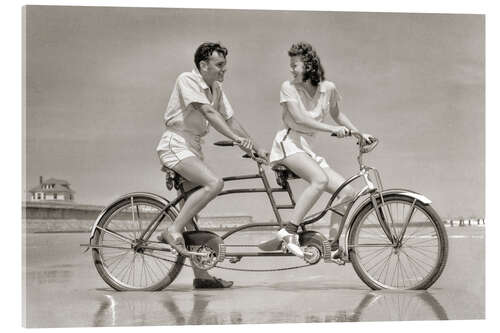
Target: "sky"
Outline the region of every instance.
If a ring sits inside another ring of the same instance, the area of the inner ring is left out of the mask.
[[[472,15],[234,10],[28,6],[25,19],[26,45],[24,139],[25,193],[37,184],[39,177],[64,179],[70,182],[78,203],[106,205],[122,194],[134,191],[149,191],[171,198],[172,194],[166,192],[155,148],[164,129],[163,116],[176,76],[192,69],[194,49],[203,41],[219,41],[229,48],[228,67],[224,87],[239,120],[261,145],[269,148],[276,132],[282,128],[279,101],[279,87],[284,80],[290,79],[287,51],[293,41],[309,41],[317,50],[329,80],[334,81],[342,96],[341,109],[358,128],[379,138],[381,143],[366,159],[368,165],[379,168],[385,187],[409,188],[428,196],[442,217],[484,216],[485,186],[485,106],[484,15]],[[219,176],[254,173],[256,169],[237,149],[215,147],[210,143],[224,138],[213,130],[205,139],[205,154],[207,162]],[[326,157],[332,167],[347,177],[356,172],[354,139],[334,139],[320,134],[316,141],[317,152]],[[237,201],[224,196],[207,207],[205,215],[237,214],[254,215],[257,220],[267,220],[273,216],[264,195],[250,194]],[[299,191],[304,184],[295,184]]]

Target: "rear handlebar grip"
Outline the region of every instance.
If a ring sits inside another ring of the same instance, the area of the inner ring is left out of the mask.
[[[219,146],[233,146],[236,144],[232,141],[228,140],[224,140],[220,141],[214,142],[214,145]]]

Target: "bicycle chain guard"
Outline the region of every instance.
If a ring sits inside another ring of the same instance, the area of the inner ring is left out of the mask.
[[[322,234],[318,232],[314,231],[307,231],[299,233],[299,241],[301,246],[305,247],[305,252],[310,251],[309,257],[304,257],[305,261],[311,264],[317,263],[322,258],[327,263],[332,262],[331,255],[331,247],[329,242],[327,238]]]
[[[226,248],[221,237],[214,233],[207,231],[189,231],[183,233],[186,245],[190,251],[206,254],[204,256],[194,255],[190,257],[192,264],[198,268],[205,270],[208,270],[216,266],[218,262],[222,262],[225,258],[226,252]]]

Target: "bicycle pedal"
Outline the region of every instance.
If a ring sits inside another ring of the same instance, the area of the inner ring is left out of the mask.
[[[280,245],[280,249],[283,253],[287,254],[285,253],[290,253],[290,252],[286,246],[286,243],[285,242],[281,242]]]
[[[343,249],[339,247],[337,250],[332,253],[331,258],[331,262],[335,263],[339,265],[345,265],[345,260],[343,259],[344,255]]]
[[[242,260],[241,259],[242,257],[240,256],[236,256],[238,257],[230,257],[229,262],[233,264],[238,263],[238,262]]]
[[[340,258],[336,258],[338,259],[331,259],[330,262],[334,263],[341,266],[345,265],[346,262],[342,259]]]

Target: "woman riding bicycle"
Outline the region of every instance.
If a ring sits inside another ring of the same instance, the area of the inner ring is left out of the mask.
[[[282,107],[284,128],[276,134],[270,154],[270,161],[272,165],[281,164],[286,166],[301,178],[309,183],[297,202],[290,222],[277,233],[278,238],[283,241],[291,252],[300,257],[305,256],[299,245],[297,230],[305,216],[324,191],[332,193],[344,182],[344,178],[330,167],[324,158],[316,154],[312,149],[309,143],[314,137],[316,132],[326,132],[341,137],[347,136],[350,130],[359,132],[344,113],[340,112],[338,103],[341,99],[334,83],[324,79],[324,71],[317,53],[309,43],[300,42],[292,45],[288,52],[293,80],[286,81],[282,84],[280,94],[280,103]],[[340,195],[340,204],[350,202],[355,195],[353,188],[348,185]],[[328,111],[336,123],[342,126],[334,126],[324,122]],[[366,142],[371,143],[374,137],[368,134],[362,134],[363,138]]]

